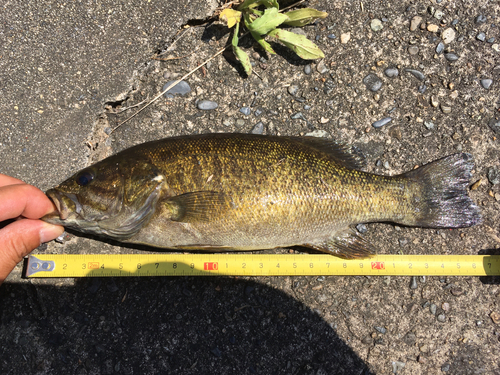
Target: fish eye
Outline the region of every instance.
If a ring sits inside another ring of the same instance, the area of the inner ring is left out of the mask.
[[[94,179],[94,175],[89,171],[82,171],[77,175],[75,179],[77,184],[81,186],[85,186],[87,185]]]

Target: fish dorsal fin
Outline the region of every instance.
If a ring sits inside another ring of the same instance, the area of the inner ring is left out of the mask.
[[[312,243],[304,244],[303,246],[334,255],[343,258],[347,259],[368,258],[374,256],[376,252],[373,246],[367,241],[356,233],[350,227],[334,234],[330,239],[319,243]]]
[[[327,155],[337,163],[348,168],[357,170],[362,169],[365,165],[365,159],[362,153],[357,147],[344,144],[330,139],[310,136],[298,137],[290,136],[292,137],[286,137],[296,142],[299,142],[308,146]]]
[[[230,209],[232,205],[230,197],[228,195],[221,192],[207,191],[199,191],[184,194],[168,198],[165,202],[169,207],[172,213],[171,220],[179,222],[183,222],[190,223],[199,221],[206,222],[210,221],[213,217],[221,217],[226,210]]]

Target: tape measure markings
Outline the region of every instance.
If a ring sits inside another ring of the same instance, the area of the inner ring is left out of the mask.
[[[295,254],[291,255],[273,254],[178,254],[44,254],[30,255],[25,265],[24,276],[29,277],[105,277],[156,276],[221,276],[225,275],[244,276],[270,276],[331,275],[349,276],[354,275],[389,276],[433,275],[442,276],[475,276],[500,275],[500,256],[493,255],[380,255],[366,259],[345,260],[328,255]]]

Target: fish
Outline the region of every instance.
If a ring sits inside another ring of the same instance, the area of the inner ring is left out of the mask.
[[[215,133],[167,138],[137,145],[107,158],[80,171],[46,193],[58,209],[41,220],[82,232],[122,242],[178,251],[249,251],[300,246],[348,259],[372,257],[378,251],[352,227],[357,223],[389,222],[412,227],[447,228],[469,227],[482,222],[480,210],[468,195],[468,186],[474,164],[472,154],[457,153],[396,176],[378,175],[362,171],[362,158],[353,147],[324,138],[223,133]]]

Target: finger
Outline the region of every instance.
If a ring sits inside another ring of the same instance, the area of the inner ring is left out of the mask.
[[[55,206],[52,202],[42,191],[35,187],[27,184],[23,184],[21,185],[11,185],[0,187],[0,221],[23,216],[27,218],[36,219],[56,210]]]
[[[26,183],[18,179],[7,175],[1,174],[0,175],[0,187],[8,185],[13,185],[24,184]]]
[[[42,243],[56,238],[63,233],[64,229],[63,227],[49,224],[39,220],[21,219],[10,224],[0,230],[0,285],[18,263],[28,254]]]

